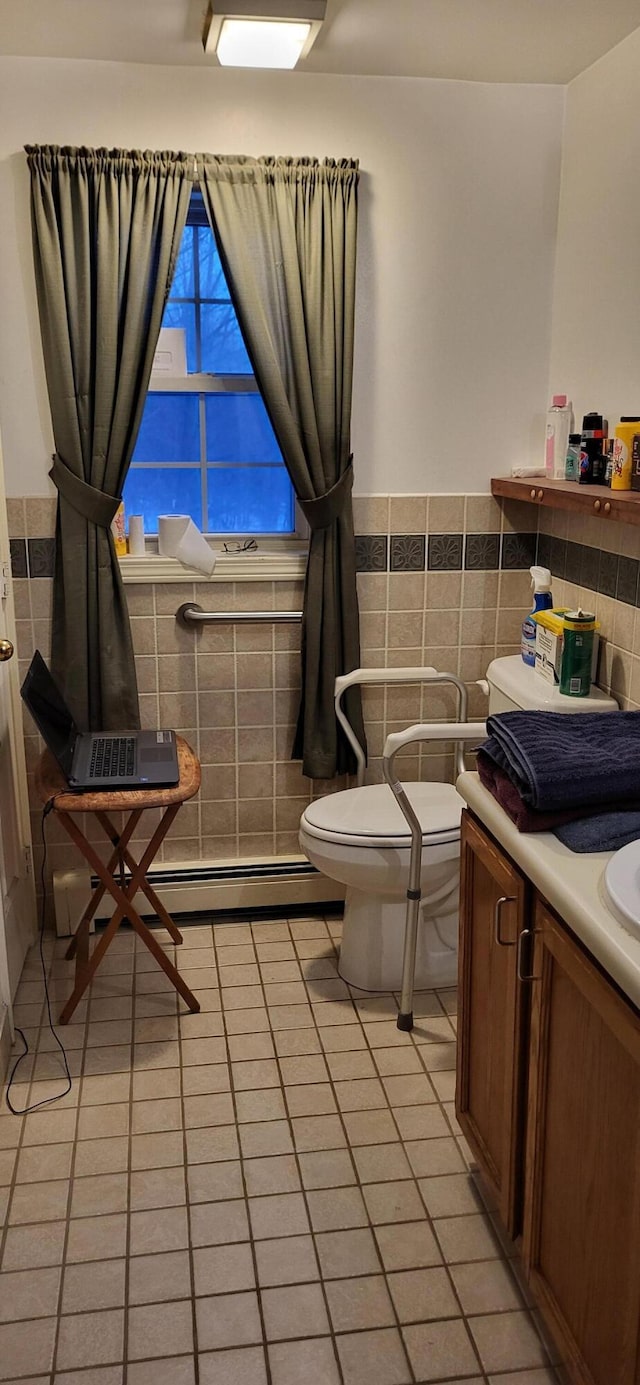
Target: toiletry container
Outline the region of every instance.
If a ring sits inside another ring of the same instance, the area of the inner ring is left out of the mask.
[[[640,432],[640,416],[622,416],[614,431],[613,464],[611,483],[611,490],[628,490],[632,488],[632,464],[634,436]]]
[[[571,403],[567,399],[567,395],[553,395],[551,407],[547,413],[545,455],[545,472],[549,478],[564,479],[568,443],[573,424],[573,412]]]
[[[535,665],[536,637],[536,625],[532,617],[536,612],[548,609],[552,606],[551,575],[549,569],[533,565],[530,569],[532,589],[534,593],[534,601],[531,612],[525,617],[522,625],[521,656],[524,663],[533,669]]]
[[[604,484],[606,469],[606,452],[607,424],[602,415],[595,412],[590,412],[583,417],[582,438],[582,447],[579,484]]]
[[[575,481],[579,481],[580,469],[581,445],[581,433],[570,433],[569,438],[566,455],[565,468],[565,479]]]

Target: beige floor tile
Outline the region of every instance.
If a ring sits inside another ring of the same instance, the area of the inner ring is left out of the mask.
[[[196,1305],[198,1340],[199,1348],[206,1351],[262,1343],[262,1328],[257,1295],[254,1291],[198,1299]]]
[[[434,1226],[446,1263],[452,1264],[476,1260],[485,1260],[500,1257],[499,1246],[492,1232],[489,1220],[486,1216],[478,1214],[438,1219]]]
[[[323,1049],[327,1054],[332,1053],[359,1050],[365,1050],[367,1046],[364,1031],[359,1024],[344,1026],[330,1026],[319,1031],[319,1037]]]
[[[93,1106],[80,1109],[78,1121],[78,1140],[127,1135],[129,1129],[129,1106],[124,1103],[116,1103],[107,1105]],[[149,1103],[140,1104],[146,1107]]]
[[[232,924],[213,923],[213,940],[216,948],[221,947],[251,944],[253,940],[250,924],[230,923]]]
[[[193,1096],[230,1091],[231,1087],[230,1071],[227,1064],[203,1064],[182,1069],[182,1081],[183,1093],[186,1098]]]
[[[280,940],[268,942],[256,939],[256,951],[259,962],[272,962],[285,961],[293,959],[295,960],[296,954],[292,943],[283,938]]]
[[[149,1211],[132,1212],[130,1219],[130,1253],[134,1255],[182,1249],[188,1245],[188,1231],[186,1210],[183,1206]]]
[[[56,1327],[56,1318],[52,1317],[31,1322],[27,1334],[23,1323],[7,1324],[0,1327],[0,1380],[8,1381],[14,1377],[23,1376],[28,1373],[48,1372],[51,1368]]]
[[[48,1110],[46,1115],[42,1112],[35,1112],[27,1116],[24,1122],[23,1147],[37,1145],[62,1143],[74,1140],[76,1136],[76,1126],[78,1118],[76,1109],[60,1111]],[[15,1128],[14,1132],[17,1138],[19,1130]],[[119,1133],[115,1131],[107,1133]]]
[[[141,1256],[132,1256],[129,1261],[129,1278],[128,1295],[129,1303],[135,1305],[177,1300],[191,1297],[191,1278],[188,1250],[177,1251]]]
[[[294,1118],[292,1122],[296,1151],[305,1152],[344,1147],[347,1142],[342,1124],[338,1116],[325,1115]]]
[[[441,1268],[429,1268],[403,1271],[389,1274],[388,1283],[400,1323],[417,1322],[458,1316],[460,1311],[456,1298],[453,1292],[447,1272]]]
[[[488,1372],[513,1371],[547,1364],[547,1359],[545,1351],[527,1312],[517,1311],[469,1318],[469,1327],[475,1342],[484,1369]]]
[[[310,1282],[319,1278],[319,1271],[312,1236],[303,1235],[256,1242],[255,1249],[259,1286],[264,1287]]]
[[[334,1113],[337,1109],[332,1089],[329,1083],[311,1083],[285,1088],[285,1094],[290,1117],[301,1117]]]
[[[304,1197],[301,1193],[291,1193],[249,1199],[249,1209],[253,1236],[257,1240],[303,1234],[309,1231],[309,1225]]]
[[[540,1368],[539,1369],[502,1373],[488,1377],[490,1385],[564,1385],[564,1378],[561,1372],[557,1374],[551,1369]]]
[[[376,1078],[341,1081],[336,1082],[335,1090],[339,1106],[342,1111],[347,1112],[384,1108],[388,1105],[381,1082]]]
[[[3,1273],[0,1282],[0,1323],[9,1323],[31,1318],[53,1316],[57,1313],[59,1288],[61,1273],[60,1267],[52,1267],[9,1273]]]
[[[128,1357],[133,1360],[154,1357],[166,1357],[170,1351],[177,1353],[190,1352],[193,1348],[192,1304],[186,1300],[153,1305],[130,1307],[128,1318]]]
[[[22,1149],[17,1157],[16,1178],[17,1183],[27,1183],[63,1179],[67,1179],[70,1173],[73,1148],[71,1142],[59,1145],[32,1146],[26,1149]],[[13,1163],[16,1158],[16,1151],[7,1151]]]
[[[197,1013],[180,1013],[178,1017],[180,1035],[183,1040],[204,1039],[212,1037],[223,1037],[225,1032],[224,1018],[218,992],[211,990],[202,990],[198,984],[198,999],[201,1005],[201,1011]]]
[[[257,1157],[290,1153],[293,1147],[288,1123],[284,1120],[271,1121],[245,1124],[240,1127],[239,1132],[243,1158]]]
[[[262,1289],[261,1299],[267,1341],[284,1340],[326,1334],[330,1331],[326,1309],[320,1284],[308,1283],[275,1288]]]
[[[66,1217],[70,1183],[66,1180],[15,1185],[9,1209],[9,1225],[15,1225],[29,1223],[39,1223],[59,1220]]]
[[[317,1031],[311,1028],[299,1028],[301,1029],[281,1030],[274,1034],[274,1040],[276,1051],[279,1057],[297,1056],[318,1054],[321,1050],[320,1040]]]
[[[301,978],[301,969],[297,960],[277,960],[273,961],[260,961],[260,974],[263,984],[279,984],[295,982],[299,982]]]
[[[398,1107],[432,1103],[436,1100],[429,1078],[424,1074],[407,1074],[383,1078],[382,1082],[391,1107]]]
[[[299,1385],[303,1381],[312,1381],[314,1385],[339,1385],[340,1377],[335,1358],[333,1346],[329,1338],[323,1337],[306,1341],[286,1342],[269,1345],[269,1359],[273,1385]]]
[[[176,1167],[168,1168],[136,1171],[132,1172],[130,1182],[130,1207],[132,1211],[139,1211],[184,1205],[186,1198],[185,1177],[184,1168]]]
[[[366,1225],[368,1220],[366,1207],[360,1190],[355,1186],[312,1191],[308,1192],[307,1198],[313,1231],[318,1232],[345,1230]]]
[[[235,1091],[253,1090],[261,1088],[280,1087],[280,1078],[277,1061],[271,1058],[264,1058],[232,1063],[233,1084]]]
[[[229,985],[223,988],[223,1000],[225,1013],[229,1011],[250,1009],[255,1007],[262,1008],[264,1004],[264,996],[261,984],[251,985]],[[259,982],[259,974],[256,966],[255,971],[256,982]]]
[[[187,1167],[187,1179],[189,1191],[189,1199],[191,1203],[222,1201],[242,1196],[244,1192],[241,1161],[234,1161],[206,1164],[195,1164]],[[251,1161],[251,1165],[260,1161]]]
[[[273,1005],[269,1007],[269,1019],[271,1026],[274,1031],[312,1027],[314,1023],[313,1012],[308,1004],[293,1004]]]
[[[181,1131],[175,1132],[155,1133],[140,1135],[133,1135],[131,1141],[131,1169],[136,1170],[171,1167],[183,1164],[184,1155],[183,1137]]]
[[[118,1214],[74,1219],[70,1224],[66,1255],[67,1263],[73,1264],[96,1259],[98,1254],[101,1259],[118,1258],[125,1254],[126,1238],[126,1214]]]
[[[182,1126],[182,1117],[181,1104],[179,1098],[146,1099],[134,1104],[132,1112],[132,1134],[136,1135],[180,1130]]]
[[[437,1043],[425,1044],[420,1049],[420,1056],[427,1072],[450,1072],[455,1071],[456,1063],[456,1045],[453,1040],[442,1044]]]
[[[208,946],[199,948],[193,947],[187,948],[183,946],[178,955],[177,960],[181,973],[186,973],[193,970],[197,970],[201,973],[203,969],[208,969],[215,966],[215,956],[212,944]]]
[[[226,1061],[226,1046],[224,1038],[198,1038],[196,1039],[183,1039],[181,1046],[182,1062],[184,1066],[221,1063]]]
[[[222,1092],[209,1094],[185,1097],[183,1102],[184,1110],[184,1125],[186,1129],[193,1129],[230,1124],[234,1122],[234,1109],[233,1102],[230,1092]]]
[[[84,1075],[104,1074],[129,1071],[131,1064],[131,1048],[129,1044],[110,1047],[102,1047],[92,1050],[86,1050],[84,1061]]]
[[[398,1142],[393,1144],[384,1144],[358,1147],[354,1149],[353,1154],[360,1182],[364,1184],[411,1178],[411,1169],[401,1144]]]
[[[247,1242],[228,1246],[210,1247],[195,1249],[193,1253],[195,1292],[197,1296],[239,1291],[255,1288],[255,1274],[251,1247]]]
[[[427,1178],[440,1175],[458,1174],[464,1172],[465,1166],[455,1140],[451,1137],[436,1137],[414,1141],[407,1141],[406,1146],[407,1153],[415,1175]]]
[[[398,1011],[398,1006],[393,995],[373,996],[365,996],[361,997],[355,994],[355,1004],[362,1023],[379,1022],[386,1022],[391,1019],[395,1021]]]
[[[306,1005],[309,999],[306,988],[301,979],[277,982],[266,982],[264,986],[265,997],[268,1008],[292,1005]]]
[[[131,1084],[131,1072],[120,1072],[116,1073],[83,1077],[80,1096],[81,1106],[111,1104],[117,1104],[129,1100]]]
[[[418,1379],[425,1382],[436,1381],[449,1377],[472,1375],[478,1371],[478,1360],[462,1319],[416,1324],[404,1327],[403,1335],[411,1363]]]
[[[133,1024],[131,1019],[118,1019],[120,1020],[90,1022],[88,1026],[88,1045],[92,1047],[120,1045],[130,1043],[133,1030]]]
[[[66,1314],[80,1313],[88,1310],[113,1309],[125,1306],[125,1273],[126,1263],[124,1258],[78,1265],[67,1265],[65,1272],[61,1313]]]
[[[273,1056],[274,1052],[273,1039],[269,1033],[249,1034],[229,1035],[228,1040],[229,1053],[232,1063],[240,1063],[253,1060],[267,1059]]]
[[[141,1070],[162,1069],[178,1065],[180,1060],[180,1050],[176,1040],[157,1043],[144,1043],[136,1044],[134,1048],[134,1069]]]
[[[453,1102],[455,1099],[456,1076],[454,1071],[432,1072],[430,1079],[437,1095],[438,1099],[442,1102]]]
[[[483,1210],[483,1204],[472,1178],[466,1173],[419,1179],[420,1190],[429,1214],[433,1218],[475,1213]]]
[[[454,1265],[451,1269],[451,1275],[465,1315],[484,1314],[522,1309],[522,1301],[515,1282],[507,1266],[499,1260]]]
[[[320,966],[316,972],[306,976],[306,986],[309,997],[312,1002],[348,1000],[350,996],[349,989],[345,982],[334,973],[332,968],[328,968],[329,974],[320,975]]]
[[[405,1385],[412,1380],[399,1332],[394,1327],[373,1331],[361,1332],[338,1337],[337,1344],[343,1375],[344,1385]]]
[[[195,1246],[229,1244],[250,1239],[246,1204],[242,1198],[237,1200],[198,1204],[190,1209],[191,1243]]]
[[[209,1129],[198,1129],[187,1131],[186,1136],[187,1162],[191,1164],[234,1160],[239,1157],[239,1147],[237,1131],[234,1126],[225,1125]]]
[[[327,1061],[332,1079],[337,1082],[371,1078],[376,1078],[376,1071],[371,1054],[367,1049],[359,1049],[335,1052],[327,1055]]]
[[[306,1189],[337,1188],[356,1183],[356,1176],[348,1149],[338,1149],[336,1150],[323,1150],[299,1154],[299,1163],[303,1184]]]
[[[217,951],[218,963],[220,968],[255,962],[255,949],[253,943],[233,946],[218,946]]]
[[[400,1047],[376,1048],[373,1050],[376,1067],[382,1077],[422,1073],[422,1067],[419,1056],[415,1048],[407,1046]]]
[[[291,936],[295,941],[311,939],[323,939],[328,945],[329,941],[329,934],[326,924],[322,918],[310,918],[304,919],[293,919],[289,921],[289,925]]]
[[[364,1021],[363,1028],[367,1043],[372,1050],[389,1047],[413,1047],[411,1036],[399,1030],[394,1020],[385,1020],[371,1023]]]
[[[316,1247],[323,1279],[338,1279],[346,1277],[380,1273],[380,1262],[372,1232],[367,1228],[325,1233],[316,1235]]]
[[[343,1118],[349,1142],[352,1147],[364,1145],[392,1143],[397,1139],[397,1130],[389,1110],[379,1109],[375,1110],[345,1113]]]
[[[200,1385],[267,1385],[267,1377],[263,1347],[249,1347],[237,1348],[199,1356],[199,1373]]]
[[[264,942],[275,941],[283,939],[289,939],[290,935],[288,923],[285,921],[256,921],[251,926],[252,935],[256,946]]]
[[[381,1225],[376,1228],[376,1239],[386,1272],[434,1266],[442,1263],[442,1256],[432,1230],[426,1221],[411,1223],[404,1223],[400,1231],[391,1225]]]
[[[300,1180],[296,1158],[292,1155],[281,1155],[272,1157],[247,1159],[244,1166],[247,1196],[254,1197],[270,1194],[296,1192],[300,1187]]]
[[[329,1281],[326,1286],[327,1299],[333,1329],[337,1332],[346,1332],[390,1326],[395,1324],[393,1307],[383,1275]]]
[[[84,1217],[109,1213],[123,1212],[127,1210],[128,1190],[128,1175],[124,1172],[96,1175],[74,1179],[72,1186],[71,1204],[70,1217]]]
[[[54,1266],[62,1263],[66,1228],[66,1224],[61,1221],[40,1226],[9,1227],[6,1234],[2,1263],[2,1271],[30,1270],[35,1268]]]
[[[111,1366],[99,1366],[78,1371],[68,1372],[55,1372],[55,1385],[121,1385],[124,1377],[124,1366],[119,1364]],[[30,1385],[30,1382],[20,1382],[20,1385]],[[45,1384],[48,1385],[49,1376]]]
[[[56,1358],[57,1367],[61,1370],[118,1362],[123,1359],[124,1336],[124,1312],[120,1309],[66,1316],[61,1319]]]
[[[236,1093],[235,1100],[236,1119],[239,1124],[244,1124],[263,1121],[273,1121],[286,1118],[287,1113],[282,1092],[279,1088],[262,1088],[254,1091],[240,1091]]]
[[[417,1186],[413,1180],[400,1180],[366,1184],[363,1191],[369,1217],[373,1225],[392,1223],[415,1222],[425,1215]]]

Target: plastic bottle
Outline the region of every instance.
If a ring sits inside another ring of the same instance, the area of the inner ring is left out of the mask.
[[[531,667],[535,667],[536,624],[530,617],[539,611],[549,609],[553,603],[551,589],[551,573],[549,569],[533,565],[530,569],[532,589],[534,593],[534,601],[532,609],[523,622],[522,627],[521,653],[523,661]]]
[[[634,436],[640,431],[640,416],[622,416],[614,431],[613,464],[611,486],[612,490],[630,490],[632,486],[632,457]]]
[[[547,414],[545,457],[545,471],[548,478],[564,479],[568,439],[573,427],[573,413],[572,406],[565,395],[553,395],[552,405]]]
[[[595,412],[591,412],[583,416],[582,442],[579,484],[605,484],[607,461],[606,457],[607,433],[607,422],[602,415]]]
[[[568,442],[565,466],[565,479],[578,482],[580,471],[581,441],[581,433],[570,433]]]

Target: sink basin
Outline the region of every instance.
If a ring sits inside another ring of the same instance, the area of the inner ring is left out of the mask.
[[[627,845],[614,854],[605,869],[604,880],[604,889],[607,898],[632,932],[640,932],[640,840],[635,840]]]

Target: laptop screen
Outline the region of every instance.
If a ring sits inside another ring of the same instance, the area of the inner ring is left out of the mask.
[[[60,692],[40,653],[36,650],[21,689],[21,694],[48,748],[56,758],[66,777],[70,777],[75,743],[77,735],[77,728]]]

